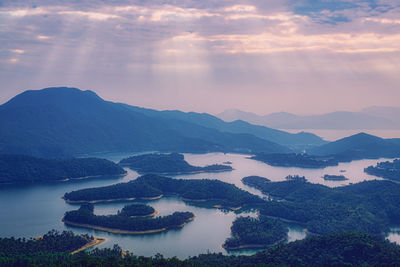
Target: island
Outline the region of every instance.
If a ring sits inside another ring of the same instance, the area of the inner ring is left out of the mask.
[[[252,177],[243,179],[243,183],[258,189],[265,194],[272,197],[272,201],[267,201],[257,207],[261,216],[267,216],[273,218],[278,218],[286,222],[296,223],[304,226],[309,233],[320,234],[325,234],[349,230],[353,230],[372,234],[381,235],[388,232],[391,225],[396,224],[400,217],[399,201],[398,192],[400,192],[400,185],[389,181],[366,181],[341,187],[331,188],[323,185],[294,180],[293,181],[273,182],[263,178]]]
[[[245,217],[240,217],[236,218],[232,225],[231,229],[231,233],[232,237],[228,238],[222,246],[227,250],[240,250],[245,249],[266,248],[270,246],[275,245],[284,241],[287,239],[288,228],[279,220],[270,218],[263,216],[259,216],[259,218]]]
[[[307,180],[305,176],[293,175],[289,175],[284,178],[288,181],[295,181],[306,182]]]
[[[147,205],[141,204],[130,204],[132,205],[127,205],[122,208],[121,211],[118,212],[118,215],[132,217],[150,217],[156,215],[158,212],[152,207]]]
[[[165,154],[157,153],[152,154],[145,154],[131,157],[121,160],[119,164],[122,166],[128,167],[142,174],[150,173],[159,174],[188,174],[192,173],[213,172],[231,171],[234,169],[230,166],[216,164],[203,167],[195,166],[190,165],[187,161],[184,160],[184,155],[176,153]]]
[[[121,183],[113,185],[102,187],[83,189],[66,193],[63,198],[70,203],[89,203],[142,199],[151,199],[160,198],[167,195],[180,197],[182,200],[190,202],[194,204],[202,204],[210,206],[218,205],[223,208],[236,209],[246,206],[265,202],[257,196],[253,195],[246,191],[238,188],[234,185],[217,180],[211,180],[203,179],[199,180],[175,179],[154,174],[147,174],[126,183]]]
[[[0,155],[0,183],[31,183],[38,182],[61,181],[65,181],[71,179],[81,179],[93,177],[108,176],[117,176],[125,175],[126,171],[118,165],[106,159],[90,158],[53,159],[46,159],[23,155]]]
[[[377,165],[375,166],[370,166],[364,169],[364,171],[368,174],[376,176],[395,181],[400,181],[400,159],[396,159],[392,161],[388,161],[377,163]]]
[[[183,227],[188,222],[194,219],[194,214],[190,212],[176,212],[171,215],[153,218],[143,218],[127,216],[119,212],[115,215],[94,215],[94,208],[93,204],[84,204],[77,210],[66,212],[62,220],[67,225],[104,231],[113,233],[124,234],[148,234],[162,232],[166,231],[170,229]]]
[[[344,181],[349,179],[347,178],[343,175],[331,175],[325,174],[323,177],[324,180],[331,181]]]
[[[312,168],[313,169],[324,168],[330,166],[338,166],[338,161],[334,157],[322,156],[315,156],[302,153],[298,154],[294,153],[284,154],[280,154],[276,153],[272,154],[263,153],[259,153],[249,158],[268,164],[272,166],[285,167]]]

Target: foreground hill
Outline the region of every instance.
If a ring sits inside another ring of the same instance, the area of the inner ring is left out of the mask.
[[[396,142],[389,139],[385,139],[364,133],[360,133],[355,135],[348,137],[317,147],[310,149],[308,153],[316,155],[334,155],[340,161],[348,161],[356,159],[371,158],[377,158],[384,157],[391,158],[400,156],[400,144],[396,143]]]
[[[26,91],[0,106],[0,153],[7,154],[24,154],[49,157],[69,156],[84,153],[89,153],[109,151],[155,151],[200,152],[219,151],[240,152],[263,151],[283,153],[291,151],[283,146],[247,133],[233,134],[206,127],[190,122],[179,120],[171,120],[159,117],[149,116],[135,110],[129,106],[105,101],[91,91],[84,91],[74,88],[60,87],[62,88],[50,88],[34,91]]]
[[[111,175],[121,175],[127,173],[120,166],[110,161],[104,159],[90,158],[68,159],[59,160],[53,159],[44,159],[21,155],[0,155],[0,183],[26,183],[52,181],[58,181],[68,179],[81,178],[94,176]]]
[[[65,248],[60,246],[66,244],[65,234],[53,234],[54,238],[48,242],[42,242],[38,240],[25,240],[9,238],[0,238],[0,266],[7,266],[227,266],[231,267],[236,266],[400,266],[400,247],[381,238],[360,233],[346,232],[348,233],[333,234],[325,236],[316,236],[286,244],[275,246],[251,256],[225,256],[221,254],[205,254],[183,260],[175,258],[163,258],[161,254],[154,257],[136,256],[128,252],[124,252],[122,257],[122,249],[117,245],[112,249],[95,249],[91,251],[70,255],[70,246]],[[86,236],[78,236],[70,233],[75,240],[86,239]],[[53,249],[53,247],[61,247],[61,249]]]

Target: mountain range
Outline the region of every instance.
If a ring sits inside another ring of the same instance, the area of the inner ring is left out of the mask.
[[[293,134],[261,126],[257,126],[241,121],[228,123],[208,114],[188,113],[177,111],[159,111],[106,101],[90,90],[83,91],[76,88],[60,87],[53,87],[40,90],[30,90],[22,93],[0,106],[0,154],[24,154],[43,157],[61,157],[100,152],[165,151],[202,153],[214,151],[227,152],[258,152],[285,153],[297,149],[303,149],[327,143],[314,134],[303,133]]]
[[[340,111],[318,115],[300,115],[284,112],[278,112],[262,116],[254,113],[233,109],[227,110],[215,116],[227,122],[239,120],[246,121],[250,123],[280,129],[328,129],[347,130],[362,129],[366,130],[371,129],[400,129],[400,107],[381,107],[376,106],[366,108],[358,112]]]

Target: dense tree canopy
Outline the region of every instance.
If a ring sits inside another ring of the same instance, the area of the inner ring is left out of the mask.
[[[257,188],[272,197],[273,201],[266,202],[260,208],[261,214],[276,217],[303,223],[310,232],[322,234],[348,230],[357,230],[370,233],[379,234],[386,232],[391,224],[400,222],[400,185],[386,181],[368,181],[343,187],[331,188],[321,185],[298,181],[272,182],[262,178],[251,177],[242,179],[244,183]]]
[[[107,175],[118,175],[126,173],[121,167],[114,163],[105,159],[89,158],[75,158],[58,160],[56,159],[44,159],[21,155],[0,155],[0,183],[26,183],[46,181],[55,181],[92,176]]]
[[[262,203],[264,201],[258,197],[238,188],[232,184],[227,183],[216,180],[198,180],[176,179],[148,174],[127,183],[122,183],[104,187],[84,189],[67,193],[63,197],[68,201],[90,201],[108,199],[134,198],[153,197],[159,196],[163,194],[170,195],[176,195],[188,200],[214,200],[222,206],[231,207],[236,207],[248,204]]]
[[[154,230],[167,229],[179,227],[193,218],[194,214],[190,212],[176,212],[171,215],[153,218],[134,218],[123,215],[122,216],[120,211],[117,215],[94,215],[94,208],[92,204],[84,204],[77,210],[66,212],[63,219],[65,224],[83,224],[89,226],[96,226],[110,229],[123,230],[135,232],[150,231]]]
[[[382,177],[387,179],[396,181],[400,181],[400,160],[398,159],[393,160],[395,161],[387,161],[378,163],[376,166],[370,166],[364,169],[365,172],[371,175],[376,175],[374,176]]]

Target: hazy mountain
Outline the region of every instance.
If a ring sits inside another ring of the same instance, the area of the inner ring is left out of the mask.
[[[247,152],[254,151],[286,152],[290,151],[288,148],[250,134],[236,134],[223,132],[186,121],[165,118],[154,116],[148,116],[142,112],[137,112],[134,107],[105,101],[91,91],[82,91],[78,89],[61,87],[32,91],[26,91],[0,106],[0,153],[26,154],[46,157],[72,155],[105,151],[148,151],[152,150],[186,152],[229,151]]]
[[[364,133],[360,133],[355,135],[338,140],[309,150],[308,153],[316,155],[339,155],[344,158],[354,159],[387,157],[389,158],[396,157],[400,157],[400,143],[393,139],[385,139]]]
[[[249,113],[238,110],[229,110],[221,113],[216,116],[226,121],[243,120],[252,123],[280,129],[337,129],[341,130],[356,129],[400,129],[400,108],[394,107],[370,107],[358,112],[339,111],[320,115],[312,115],[302,116],[284,112],[274,113],[267,115],[261,116],[253,113]]]
[[[179,120],[180,122],[179,126],[183,122],[195,124],[205,127],[215,129],[224,132],[243,134],[250,134],[258,137],[267,140],[289,147],[295,150],[302,150],[307,148],[321,145],[327,143],[319,137],[310,133],[300,133],[294,134],[258,125],[253,125],[245,121],[239,120],[232,122],[226,122],[214,116],[204,113],[199,113],[191,112],[187,113],[179,111],[158,111],[152,110],[129,106],[129,108],[147,115],[169,121],[171,126],[174,125],[173,121]]]

